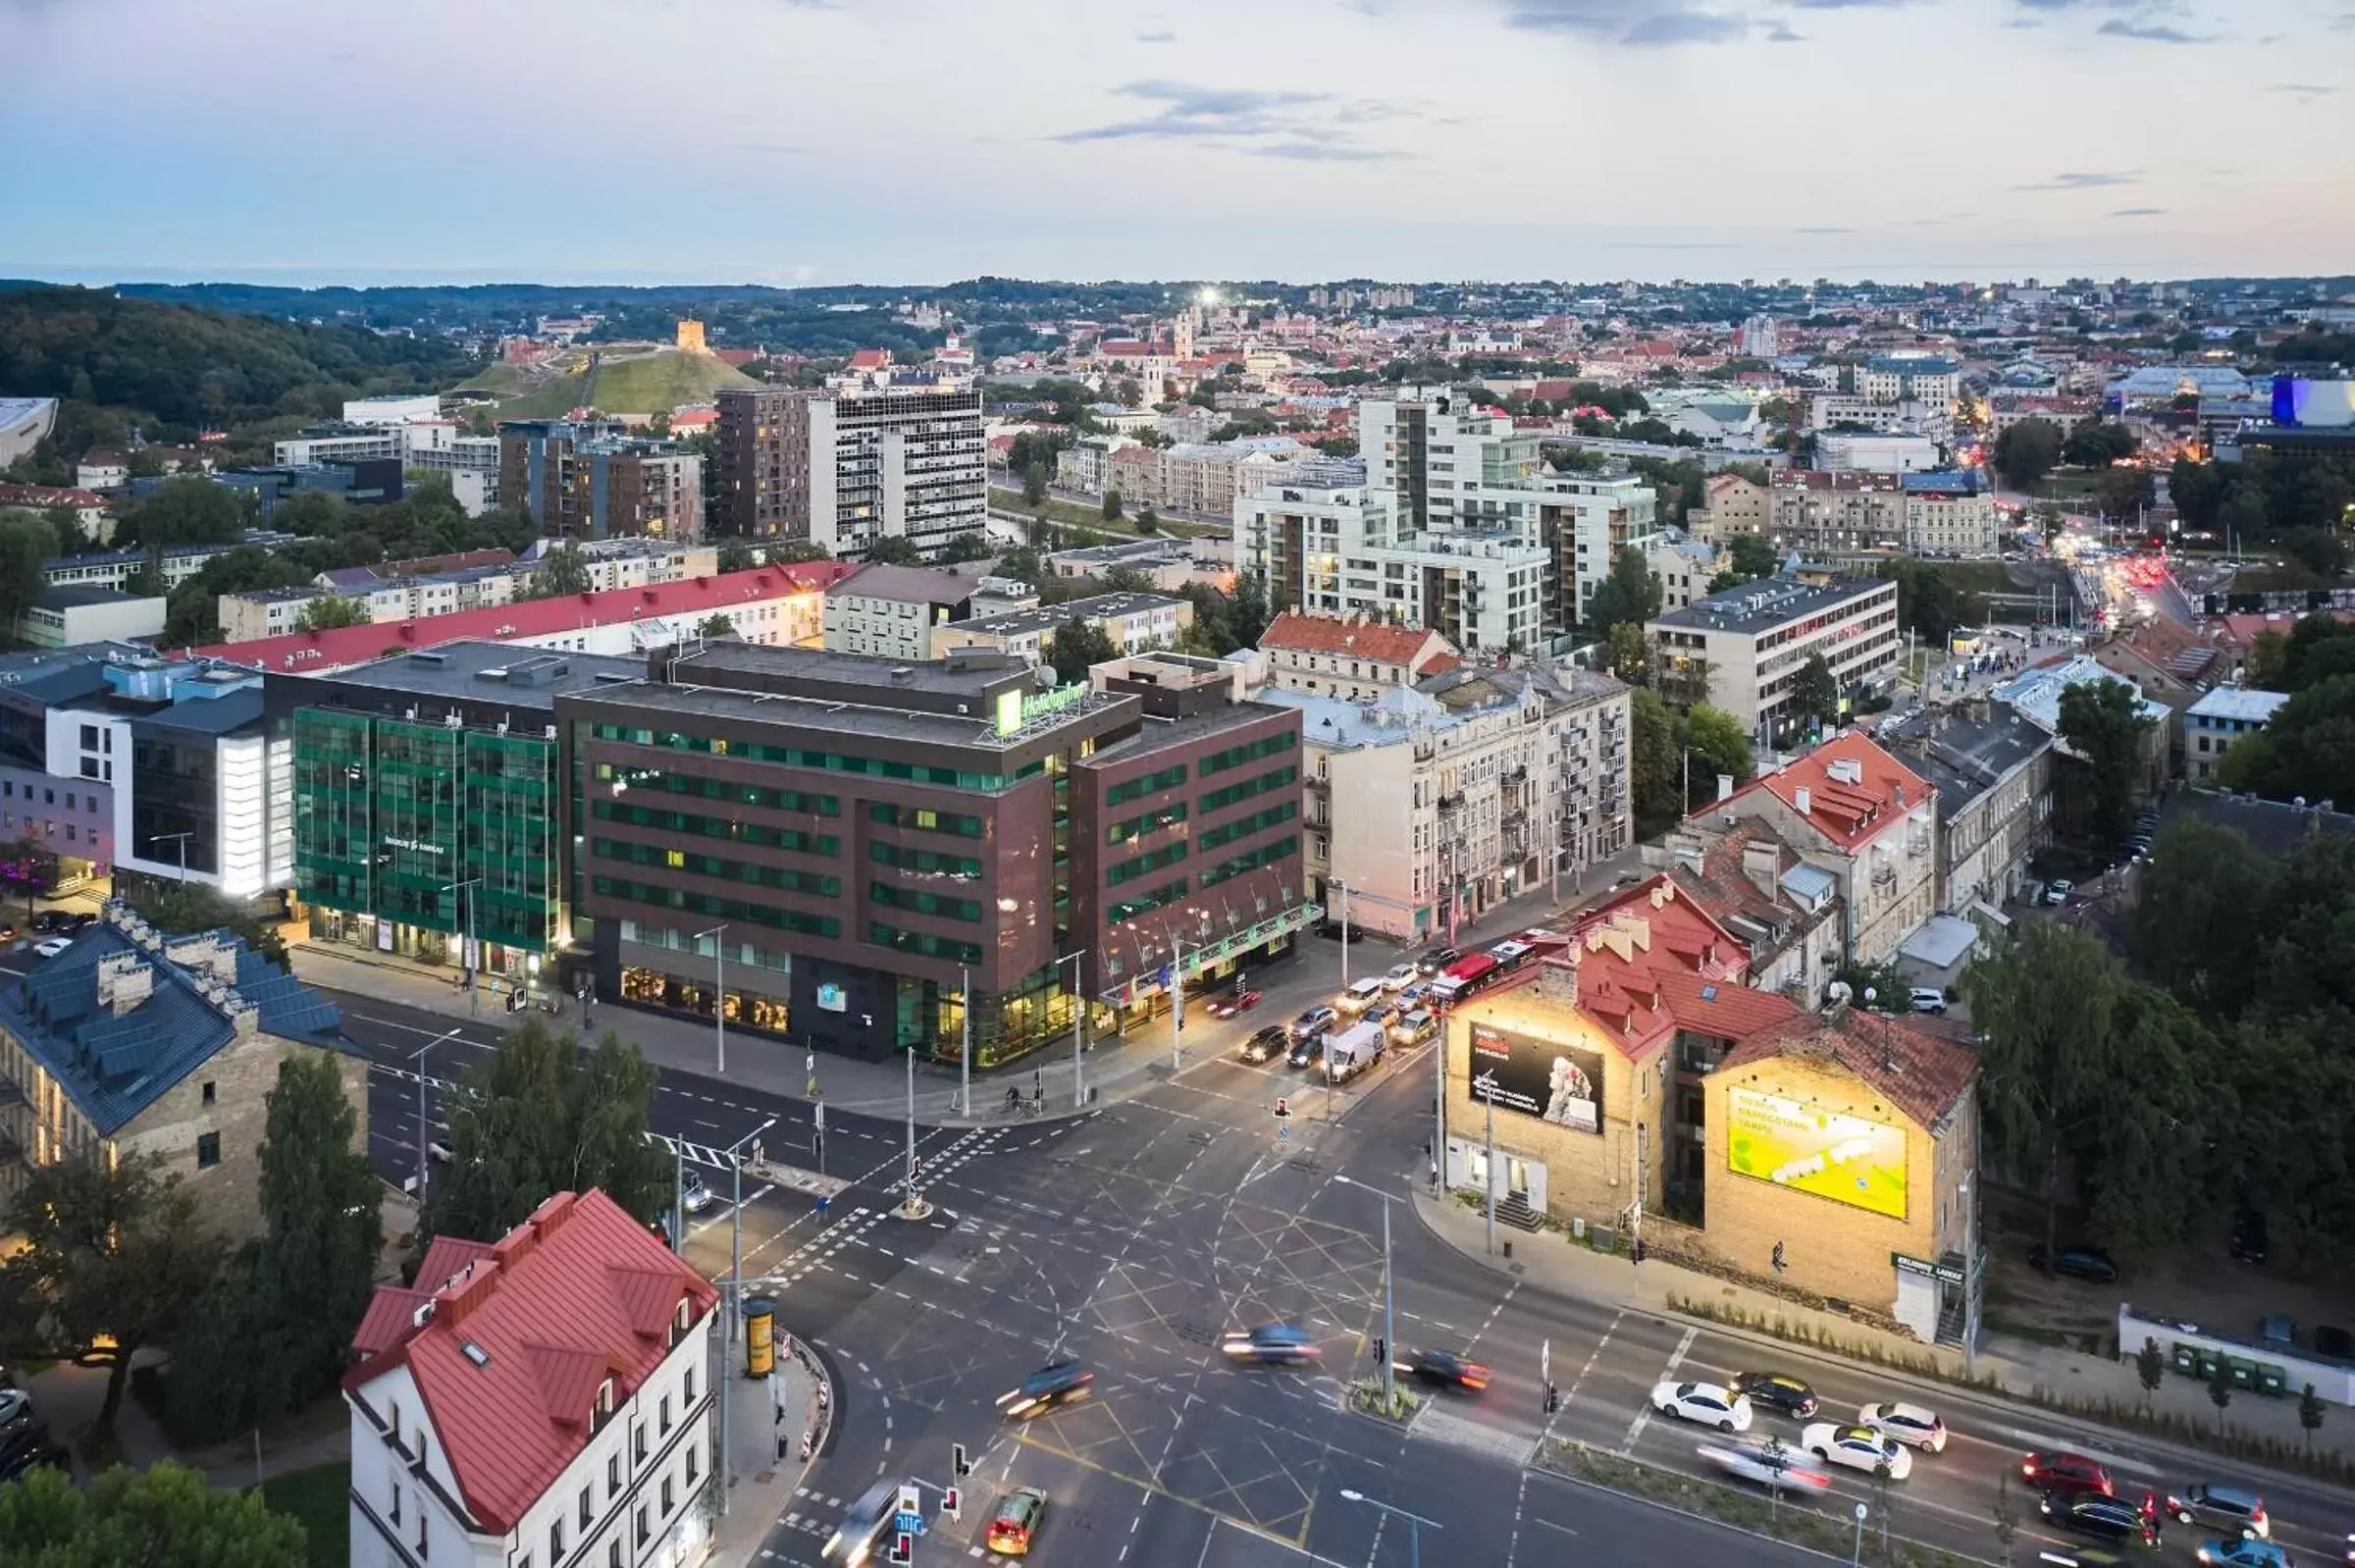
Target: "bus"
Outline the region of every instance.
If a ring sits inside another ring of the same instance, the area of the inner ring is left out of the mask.
[[[1470,998],[1501,972],[1499,961],[1490,953],[1475,953],[1458,959],[1444,968],[1432,983],[1432,992],[1443,1006],[1451,1006]]]

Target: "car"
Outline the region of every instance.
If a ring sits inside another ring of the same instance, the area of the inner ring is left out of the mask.
[[[1287,1057],[1287,1065],[1294,1070],[1304,1070],[1322,1066],[1328,1037],[1321,1032],[1296,1039]]]
[[[2196,1550],[2197,1562],[2217,1568],[2291,1568],[2292,1559],[2282,1547],[2269,1541],[2244,1539],[2212,1540],[2201,1543]]]
[[[1362,1024],[1388,1025],[1398,1015],[1398,1009],[1389,1001],[1378,1002],[1366,1010],[1358,1021]]]
[[[1824,1490],[1831,1487],[1832,1477],[1813,1457],[1796,1449],[1758,1443],[1738,1444],[1703,1444],[1697,1447],[1697,1456],[1739,1479],[1755,1482],[1778,1490]]]
[[[1884,1403],[1865,1404],[1858,1411],[1858,1424],[1876,1429],[1910,1446],[1936,1453],[1943,1452],[1949,1434],[1939,1417],[1924,1407],[1908,1403]]]
[[[53,958],[65,952],[72,944],[72,938],[60,936],[47,939],[35,944],[34,951],[41,959]]]
[[[2049,1270],[2047,1266],[2047,1251],[2043,1244],[2039,1243],[2028,1248],[2027,1261],[2036,1270],[2097,1283],[2111,1283],[2118,1280],[2119,1272],[2114,1262],[2102,1248],[2083,1244],[2065,1246],[2052,1255]]]
[[[1012,1556],[1026,1555],[1046,1513],[1049,1499],[1047,1492],[1035,1488],[1020,1488],[1007,1493],[999,1502],[987,1531],[985,1544],[990,1552]]]
[[[1652,1388],[1650,1402],[1655,1411],[1730,1433],[1747,1431],[1754,1419],[1750,1399],[1719,1385],[1696,1382],[1661,1382]]]
[[[1490,1369],[1449,1351],[1425,1349],[1411,1352],[1402,1366],[1406,1372],[1420,1382],[1476,1392],[1485,1389],[1491,1381]]]
[[[2342,1362],[2355,1360],[2355,1337],[2344,1328],[2331,1325],[2317,1325],[2313,1334],[2313,1347],[2316,1354],[2329,1359]]]
[[[23,1418],[29,1418],[33,1412],[33,1403],[29,1393],[21,1389],[9,1388],[0,1391],[0,1427],[5,1427]]]
[[[2047,888],[2044,901],[2048,906],[2059,906],[2066,902],[2073,890],[2073,881],[2065,878],[2053,880]]]
[[[1293,1366],[1316,1362],[1321,1359],[1321,1348],[1304,1330],[1288,1324],[1269,1323],[1250,1330],[1229,1333],[1222,1341],[1222,1350],[1230,1358],[1259,1365]]]
[[[1420,969],[1416,964],[1409,962],[1396,965],[1389,968],[1383,977],[1386,988],[1392,992],[1398,992],[1413,984],[1420,976]]]
[[[2253,1265],[2263,1265],[2267,1259],[2269,1248],[2268,1224],[2262,1211],[2243,1206],[2237,1210],[2232,1223],[2229,1241],[2230,1255],[2237,1261]]]
[[[1942,990],[1929,987],[1915,987],[1910,989],[1910,1003],[1911,1012],[1942,1015],[1947,1011],[1948,1003]]]
[[[1403,1048],[1417,1046],[1435,1037],[1439,1028],[1439,1019],[1436,1014],[1424,1009],[1414,1009],[1393,1020],[1388,1027],[1392,1043]]]
[[[1088,1397],[1095,1375],[1075,1361],[1062,1361],[1040,1369],[1024,1379],[1020,1386],[999,1397],[997,1404],[1002,1414],[1009,1419],[1023,1419]]]
[[[2166,1512],[2179,1523],[2227,1532],[2247,1539],[2270,1539],[2270,1519],[2261,1495],[2242,1488],[2196,1483],[2165,1498]]]
[[[1246,1064],[1259,1065],[1283,1054],[1288,1050],[1290,1043],[1287,1030],[1282,1025],[1270,1025],[1254,1032],[1237,1051],[1238,1059]]]
[[[2115,1495],[2114,1480],[2106,1467],[2086,1456],[2063,1450],[2038,1450],[2024,1455],[2021,1462],[2021,1478],[2032,1490],[2056,1491],[2091,1491],[2107,1496]]]
[[[1237,992],[1231,991],[1213,1000],[1207,1008],[1212,1017],[1218,1019],[1231,1019],[1256,1007],[1263,998],[1263,994],[1257,991],[1248,990]]]
[[[1405,988],[1396,995],[1397,1006],[1411,1011],[1426,1006],[1432,995],[1432,986],[1427,981],[1418,981]]]
[[[18,1480],[36,1467],[51,1467],[71,1475],[74,1461],[70,1449],[53,1441],[46,1426],[36,1426],[0,1443],[0,1484]]]
[[[1820,1422],[1805,1427],[1799,1445],[1826,1464],[1838,1464],[1873,1475],[1885,1466],[1892,1481],[1904,1481],[1910,1473],[1913,1455],[1897,1440],[1866,1427]]]
[[[1729,1385],[1734,1392],[1748,1397],[1753,1405],[1764,1406],[1804,1420],[1813,1416],[1818,1406],[1818,1397],[1807,1382],[1791,1375],[1772,1372],[1746,1372],[1735,1377]]]
[[[430,1140],[427,1146],[429,1155],[434,1162],[446,1164],[454,1160],[454,1151],[446,1140],[446,1133]]]
[[[1320,1005],[1306,1010],[1296,1017],[1288,1026],[1292,1039],[1299,1040],[1309,1038],[1331,1029],[1337,1022],[1338,1015],[1333,1007]]]
[[[876,1558],[876,1547],[896,1516],[900,1483],[889,1479],[875,1482],[849,1506],[840,1525],[821,1547],[820,1560],[826,1563],[841,1563],[846,1568],[861,1568]]]
[[[2161,1544],[2161,1527],[2151,1511],[2120,1499],[2089,1492],[2059,1490],[2039,1494],[2039,1513],[2052,1527],[2107,1542],[2155,1548]]]
[[[1435,976],[1462,956],[1459,949],[1443,946],[1428,950],[1414,961],[1418,970],[1426,979]]]
[[[30,917],[29,928],[35,934],[54,934],[68,929],[67,921],[69,917],[66,912],[52,909],[37,912]]]
[[[1387,994],[1384,980],[1378,976],[1353,981],[1334,1001],[1339,1012],[1352,1016],[1361,1016]]]
[[[700,1173],[689,1171],[682,1183],[681,1198],[682,1205],[689,1214],[700,1214],[707,1210],[715,1197]]]

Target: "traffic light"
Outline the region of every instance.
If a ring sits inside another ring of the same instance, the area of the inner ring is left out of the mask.
[[[1631,1252],[1632,1262],[1639,1265],[1646,1259],[1646,1245],[1640,1237],[1632,1241]]]
[[[913,1535],[907,1532],[897,1532],[888,1559],[893,1568],[907,1568],[913,1561]]]
[[[953,1521],[961,1520],[961,1501],[960,1489],[952,1486],[944,1490],[942,1507],[943,1516]]]
[[[961,1442],[953,1444],[953,1475],[961,1479],[970,1474],[971,1469],[966,1445]]]
[[[1387,1358],[1387,1340],[1382,1336],[1378,1335],[1374,1337],[1372,1348],[1374,1358],[1378,1364],[1384,1362]]]
[[[1559,1386],[1549,1381],[1545,1387],[1544,1410],[1547,1416],[1557,1412],[1560,1404]]]
[[[1280,1120],[1288,1118],[1290,1114],[1288,1110],[1288,1101],[1286,1097],[1280,1096],[1276,1105],[1275,1115]]]

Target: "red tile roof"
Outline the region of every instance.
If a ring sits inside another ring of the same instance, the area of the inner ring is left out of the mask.
[[[1280,650],[1302,653],[1350,654],[1374,661],[1403,666],[1412,674],[1429,674],[1454,667],[1454,651],[1438,631],[1359,618],[1344,619],[1285,610],[1267,626],[1257,646],[1263,651]]]
[[[1893,1017],[1844,1008],[1831,1015],[1801,1014],[1740,1040],[1719,1063],[1718,1073],[1777,1058],[1799,1057],[1838,1067],[1871,1086],[1899,1110],[1924,1128],[1935,1128],[1975,1081],[1979,1058],[1965,1045],[1932,1036]]]
[[[1867,737],[1851,731],[1842,734],[1779,771],[1755,780],[1730,799],[1760,789],[1772,794],[1835,847],[1851,852],[1869,842],[1935,793],[1931,786]],[[1834,763],[1857,762],[1860,777],[1855,783],[1832,777]],[[1808,810],[1800,812],[1799,791],[1808,791]]]
[[[368,1386],[397,1367],[409,1370],[470,1516],[491,1534],[509,1533],[586,1445],[596,1394],[606,1378],[614,1381],[616,1404],[630,1396],[670,1352],[669,1329],[680,1301],[699,1320],[716,1304],[716,1289],[601,1191],[556,1194],[495,1245],[466,1242],[446,1251],[438,1237],[412,1290],[388,1285],[372,1303],[353,1347],[363,1358],[344,1378],[344,1387],[364,1398]],[[433,1272],[453,1256],[465,1258],[448,1277]],[[419,1324],[415,1315],[429,1301],[433,1310]]]
[[[292,634],[195,650],[196,654],[264,670],[332,671],[370,661],[390,652],[415,652],[461,640],[512,641],[675,614],[716,612],[749,602],[818,592],[854,569],[848,562],[824,561],[756,569],[667,583],[464,610],[443,615]]]

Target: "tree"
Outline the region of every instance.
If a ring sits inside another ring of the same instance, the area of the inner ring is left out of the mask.
[[[1893,959],[1867,965],[1851,958],[1837,967],[1833,979],[1848,986],[1853,1005],[1887,1013],[1908,1011],[1910,983]]]
[[[913,566],[922,564],[922,554],[913,540],[904,535],[886,535],[872,541],[864,549],[864,556],[868,563]]]
[[[1674,716],[1658,694],[1640,688],[1631,694],[1631,785],[1638,822],[1638,838],[1650,839],[1674,824],[1682,816],[1681,762],[1677,747]]]
[[[1900,625],[1915,634],[1928,646],[1944,648],[1958,628],[1982,622],[1987,614],[1983,598],[1963,588],[1938,564],[1903,558],[1884,565],[1880,574],[1899,583],[1898,611]]]
[[[564,544],[545,553],[530,579],[529,598],[546,600],[570,597],[591,592],[593,585],[587,559],[576,545]]]
[[[1731,569],[1743,582],[1774,575],[1780,566],[1773,545],[1762,536],[1745,533],[1733,535],[1727,546]]]
[[[159,562],[166,549],[177,545],[230,543],[241,537],[245,523],[236,494],[207,478],[185,477],[167,480],[131,509],[126,530],[131,544]]]
[[[2274,937],[2265,914],[2275,902],[2276,881],[2273,862],[2253,850],[2242,833],[2185,817],[2170,824],[2156,840],[2126,925],[2127,951],[2142,973],[2163,977],[2173,992],[2212,1017],[2236,1018],[2256,999],[2264,954]]]
[[[988,560],[992,553],[990,544],[981,532],[968,532],[955,535],[942,550],[941,558],[944,562],[961,563]]]
[[[2313,1384],[2309,1383],[2304,1385],[2297,1409],[2299,1423],[2305,1434],[2308,1454],[2312,1453],[2315,1435],[2323,1425],[2326,1417],[2326,1408]]]
[[[1992,459],[2001,481],[2017,491],[2030,491],[2040,484],[2059,462],[2064,437],[2058,426],[2047,420],[2031,419],[2015,424],[1998,436]]]
[[[110,1166],[106,1154],[94,1147],[73,1157],[32,1168],[9,1207],[9,1222],[24,1237],[23,1247],[0,1268],[0,1328],[16,1360],[34,1355],[106,1366],[109,1379],[96,1426],[110,1433],[133,1357],[166,1335],[205,1287],[220,1260],[219,1241],[197,1224],[195,1201],[153,1154],[127,1154]]]
[[[2164,1382],[2168,1366],[2167,1356],[2155,1338],[2146,1336],[2142,1346],[2135,1354],[2134,1361],[2137,1379],[2143,1390],[2145,1410],[2150,1408],[2156,1393]]]
[[[731,539],[720,544],[716,552],[715,571],[724,574],[754,569],[759,562],[752,548],[743,541]]]
[[[1058,628],[1046,647],[1046,657],[1056,674],[1059,684],[1067,685],[1084,681],[1093,665],[1114,659],[1118,654],[1102,627],[1093,621],[1074,619]]]
[[[2086,828],[2104,841],[2114,843],[2123,838],[2130,823],[2137,786],[2147,774],[2145,746],[2155,721],[2141,711],[2141,699],[2135,685],[2116,678],[2079,682],[2064,690],[2059,705],[2060,736],[2084,764],[2070,776],[2083,790]]]
[[[0,633],[12,633],[24,613],[47,589],[45,564],[56,556],[56,531],[36,514],[14,510],[0,518]]]
[[[1155,591],[1153,580],[1136,567],[1117,563],[1103,572],[1098,579],[1105,593],[1149,593]]]
[[[1964,973],[1962,987],[1980,1034],[1980,1096],[1986,1136],[1996,1164],[2039,1187],[2045,1210],[2045,1241],[2048,1260],[2057,1254],[2063,1163],[2088,1116],[2109,1114],[2117,1099],[2117,1085],[2131,1075],[2120,1071],[2112,1031],[2122,982],[2115,959],[2094,936],[2052,921],[2017,925],[2004,951],[1974,963]]]
[[[1034,507],[1041,505],[1047,499],[1050,484],[1050,472],[1044,461],[1032,461],[1021,470],[1023,496],[1026,503]]]
[[[638,1220],[651,1224],[671,1206],[671,1156],[645,1137],[647,1114],[657,1073],[610,1029],[584,1055],[575,1038],[532,1017],[505,1033],[490,1059],[466,1070],[446,1099],[451,1158],[437,1174],[417,1230],[419,1256],[433,1233],[492,1240],[503,1234],[553,1192],[599,1187]]]
[[[1837,682],[1828,664],[1819,653],[1806,659],[1793,675],[1788,711],[1803,719],[1810,719],[1828,723],[1839,715],[1840,698]]]
[[[1718,775],[1729,776],[1736,788],[1753,777],[1753,763],[1750,738],[1732,714],[1705,704],[1696,704],[1687,710],[1678,727],[1679,746],[1691,757],[1694,796],[1684,802],[1684,811],[1691,812],[1697,804],[1715,799]],[[1679,758],[1680,775],[1684,759]]]
[[[1120,490],[1107,488],[1099,510],[1102,520],[1109,523],[1120,520],[1123,515],[1123,498]]]
[[[162,932],[178,935],[225,928],[242,940],[248,949],[283,967],[287,965],[287,955],[279,923],[256,920],[249,911],[204,883],[168,878],[140,878],[118,868],[115,894]]]
[[[1160,531],[1160,522],[1157,512],[1152,508],[1148,507],[1140,510],[1135,520],[1138,533],[1145,535],[1155,535]]]
[[[117,1568],[133,1563],[152,1568],[198,1568],[235,1563],[240,1568],[305,1568],[311,1557],[302,1523],[269,1508],[258,1490],[213,1488],[200,1472],[166,1459],[141,1472],[117,1463],[98,1475],[84,1493],[66,1472],[38,1466],[0,1490],[0,1560],[34,1568]]]
[[[1651,644],[1641,625],[1634,622],[1621,622],[1610,629],[1606,637],[1605,666],[1613,676],[1633,686],[1648,687],[1651,680]]]
[[[764,553],[769,564],[795,564],[829,560],[834,557],[825,546],[814,541],[797,540],[769,547]]]
[[[303,631],[326,631],[370,623],[371,618],[364,604],[356,600],[329,593],[306,602],[297,618],[296,629]]]
[[[2208,1380],[2207,1388],[2209,1396],[2219,1413],[2219,1431],[2221,1436],[2224,1425],[2224,1413],[2232,1399],[2234,1381],[2232,1367],[2227,1359],[2219,1356]]]
[[[1612,627],[1631,622],[1640,627],[1659,613],[1664,597],[1660,578],[1649,569],[1643,552],[1632,547],[1623,547],[1613,561],[1608,577],[1594,590],[1587,608],[1587,625],[1591,636],[1606,640]]]
[[[2105,467],[2132,455],[2138,448],[2138,442],[2121,424],[2095,418],[2081,423],[2068,432],[2061,445],[2061,457],[2065,462],[2081,467]]]
[[[1018,546],[1001,553],[994,564],[993,575],[1023,582],[1035,587],[1041,585],[1044,575],[1038,550],[1027,546]]]
[[[731,616],[724,612],[714,612],[706,617],[699,624],[698,635],[706,639],[733,638],[737,633]]]
[[[0,885],[26,901],[26,916],[28,926],[34,912],[34,898],[48,894],[56,885],[59,874],[58,857],[47,845],[26,837],[20,837],[0,848]]]

